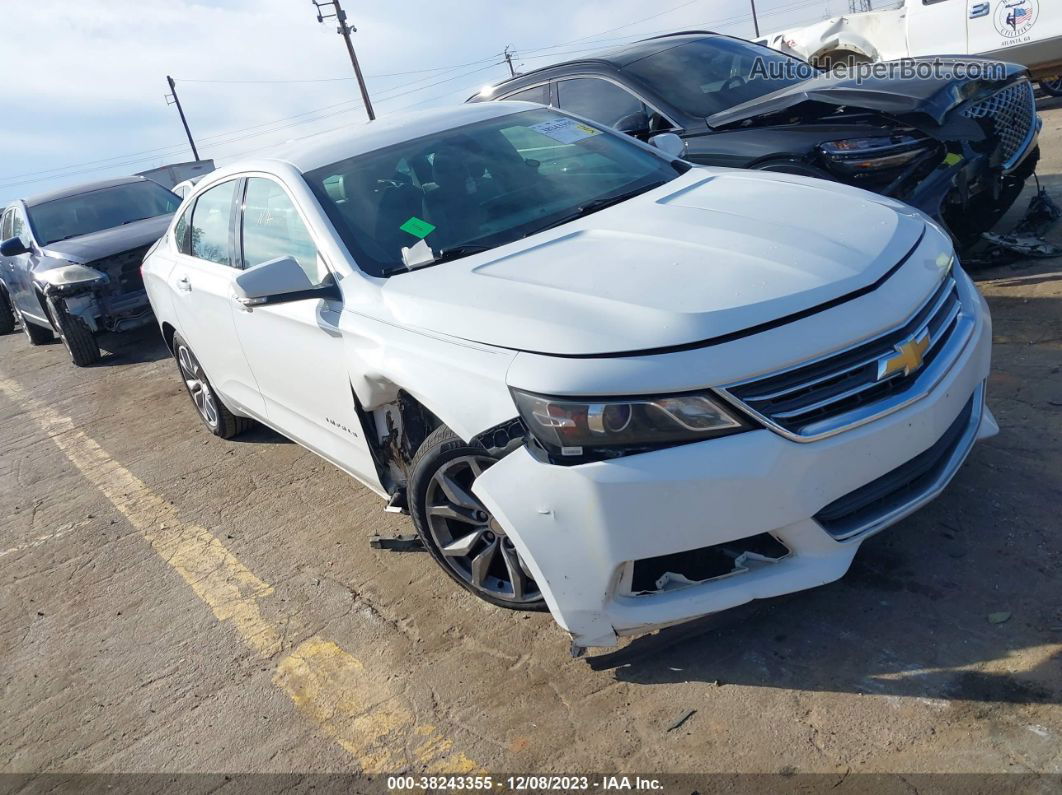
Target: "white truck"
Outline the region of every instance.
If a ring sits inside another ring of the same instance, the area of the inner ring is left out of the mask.
[[[1062,3],[1057,0],[902,0],[887,8],[837,17],[804,27],[768,35],[757,42],[827,68],[839,63],[855,64],[931,55],[976,55],[1025,65],[1047,93],[1062,97]]]

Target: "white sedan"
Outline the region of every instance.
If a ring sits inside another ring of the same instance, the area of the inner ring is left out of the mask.
[[[161,328],[200,416],[214,434],[228,439],[258,421],[301,443],[411,515],[425,547],[453,581],[496,606],[550,610],[577,650],[749,602],[822,584],[843,576],[862,542],[940,494],[978,440],[999,430],[985,403],[991,336],[988,308],[955,259],[949,238],[920,212],[861,190],[789,175],[697,168],[659,149],[541,106],[503,101],[384,120],[292,144],[272,157],[235,164],[204,177],[144,263],[145,282]]]

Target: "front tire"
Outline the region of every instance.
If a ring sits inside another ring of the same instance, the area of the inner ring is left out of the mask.
[[[421,445],[412,463],[409,488],[410,512],[419,535],[426,549],[449,576],[462,587],[493,605],[510,609],[535,611],[546,610],[546,605],[540,590],[505,531],[470,489],[474,480],[497,461],[485,448],[467,444],[445,425],[431,434]]]
[[[223,402],[214,390],[200,364],[188,345],[179,334],[174,334],[172,342],[173,354],[176,360],[180,374],[200,418],[211,433],[223,439],[230,439],[247,430],[254,425],[253,420],[235,415]]]
[[[1040,85],[1044,92],[1054,97],[1062,97],[1062,76],[1058,76],[1050,79],[1043,79],[1040,81]]]
[[[47,297],[45,301],[48,315],[61,340],[66,348],[75,366],[86,367],[98,363],[101,357],[99,345],[91,330],[83,320],[68,313],[64,305],[53,297]]]

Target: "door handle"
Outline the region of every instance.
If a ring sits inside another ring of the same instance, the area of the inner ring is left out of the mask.
[[[191,292],[191,284],[189,279],[187,276],[183,276],[178,278],[175,284],[178,290],[182,292]]]
[[[978,19],[989,15],[991,10],[991,4],[988,2],[982,2],[971,6],[969,14],[969,19]]]

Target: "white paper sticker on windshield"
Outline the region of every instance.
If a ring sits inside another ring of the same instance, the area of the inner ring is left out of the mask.
[[[600,134],[599,130],[570,118],[560,118],[555,120],[530,126],[531,129],[543,134],[561,143],[568,144],[575,143],[586,138]]]

